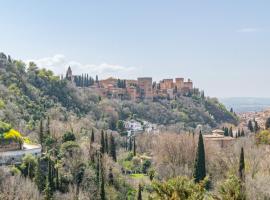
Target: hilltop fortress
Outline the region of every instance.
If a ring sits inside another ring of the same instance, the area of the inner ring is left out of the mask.
[[[185,82],[184,78],[180,78],[170,79],[164,79],[159,82],[153,82],[152,77],[140,77],[136,79],[138,80],[119,79],[111,77],[103,80],[99,80],[97,75],[94,79],[87,74],[79,75],[73,75],[71,67],[68,67],[65,78],[80,88],[88,88],[93,90],[103,97],[113,98],[120,99],[129,99],[135,101],[140,99],[145,100],[152,100],[156,98],[163,98],[172,99],[177,96],[184,95],[188,95],[194,91],[193,82],[189,79]]]

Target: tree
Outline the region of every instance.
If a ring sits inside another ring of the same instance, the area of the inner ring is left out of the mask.
[[[100,163],[100,199],[102,200],[106,200],[105,187],[105,177],[103,164],[103,160],[101,158]]]
[[[108,155],[109,151],[108,138],[108,134],[106,132],[105,137],[105,151]]]
[[[136,138],[134,136],[133,145],[133,156],[136,156]]]
[[[234,113],[233,108],[231,108],[230,111],[232,113]]]
[[[124,131],[125,129],[124,121],[120,120],[118,120],[117,123],[117,129],[120,133]]]
[[[269,117],[266,121],[265,125],[265,129],[269,129],[270,127],[270,119]]]
[[[102,129],[101,134],[101,141],[100,146],[101,144],[100,150],[101,154],[104,154],[105,152],[105,143],[104,132]]]
[[[248,124],[248,128],[252,133],[254,130],[253,125],[251,120],[249,120]]]
[[[129,141],[128,150],[131,151],[132,151],[132,137],[129,137]]]
[[[92,128],[91,137],[91,143],[94,143],[95,141],[94,130]]]
[[[109,170],[108,179],[109,184],[112,185],[113,185],[114,181],[114,177],[112,172],[112,168],[110,166]]]
[[[242,129],[241,132],[241,137],[244,137],[245,135],[244,129]]]
[[[75,141],[76,139],[75,135],[73,134],[75,133],[70,132],[66,132],[62,137],[62,143],[69,141]]]
[[[23,157],[22,162],[22,164],[20,166],[21,169],[23,174],[25,177],[29,177],[30,179],[34,178],[36,165],[37,165],[37,161],[35,157],[31,154],[27,154]]]
[[[170,200],[179,200],[202,200],[206,199],[207,195],[209,197],[211,195],[208,195],[205,189],[206,181],[202,181],[200,185],[195,183],[187,177],[180,177],[182,176],[167,180],[166,182],[154,181],[153,183],[153,187],[154,195],[152,199],[159,200],[163,200],[165,199]]]
[[[114,138],[112,134],[110,136],[110,155],[116,163],[117,160],[116,153],[116,147]]]
[[[48,167],[47,171],[48,171],[46,179],[46,183],[44,191],[45,196],[45,200],[51,200],[53,196],[53,192],[52,179],[53,181],[51,166],[50,160],[48,160]]]
[[[50,118],[49,115],[47,118],[46,131],[48,137],[50,134]]]
[[[219,186],[218,191],[220,198],[220,199],[225,200],[245,200],[246,198],[246,196],[243,190],[242,189],[241,181],[238,178],[238,177],[231,175],[228,179],[223,182],[225,183],[223,183]]]
[[[245,180],[245,165],[244,154],[244,150],[242,146],[241,149],[239,164],[239,177],[242,182]]]
[[[39,131],[39,141],[42,146],[44,138],[43,127],[43,121],[41,118],[40,122]]]
[[[193,177],[195,182],[197,183],[203,180],[206,176],[205,159],[205,154],[203,138],[202,134],[200,131],[199,137],[197,150],[196,155],[194,168]]]
[[[35,176],[34,181],[36,184],[40,192],[44,190],[44,188],[45,184],[44,186],[45,179],[44,175],[42,173],[40,162],[40,158],[38,158],[37,163],[37,165],[35,169]]]
[[[51,189],[49,178],[47,175],[46,180],[46,185],[44,191],[44,199],[47,200],[52,200],[53,194],[52,187]]]
[[[224,136],[229,136],[229,130],[226,126],[224,129]]]
[[[141,184],[139,184],[138,191],[137,200],[142,200],[142,188]]]
[[[229,132],[229,136],[232,137],[233,137],[233,131],[232,127],[230,127]]]
[[[257,133],[260,129],[260,128],[257,121],[255,119],[254,122],[254,132]]]

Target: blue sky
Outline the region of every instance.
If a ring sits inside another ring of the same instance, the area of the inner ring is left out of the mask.
[[[75,73],[88,72],[94,75],[98,73],[101,77],[113,76],[127,78],[135,78],[139,76],[151,76],[156,80],[171,77],[180,77],[191,78],[196,86],[205,90],[207,95],[221,97],[245,96],[252,97],[270,97],[269,89],[270,61],[270,1],[228,0],[214,1],[172,1],[144,0],[131,1],[127,0],[99,1],[72,1],[50,0],[38,1],[30,0],[26,1],[0,0],[1,5],[0,20],[0,50],[14,57],[25,61],[34,60],[42,67],[50,68],[58,74],[64,72],[69,64]]]

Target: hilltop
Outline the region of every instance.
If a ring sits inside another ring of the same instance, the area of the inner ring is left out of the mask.
[[[74,115],[80,118],[87,118],[98,126],[98,128],[110,129],[114,130],[118,120],[124,120],[131,117],[135,117],[149,121],[153,123],[165,125],[180,123],[184,124],[184,128],[196,128],[198,124],[214,127],[221,123],[226,122],[236,124],[238,119],[234,114],[229,112],[217,99],[213,98],[204,97],[203,92],[194,89],[182,95],[177,96],[172,99],[164,98],[159,98],[151,100],[146,100],[132,101],[128,99],[117,99],[107,98],[101,95],[91,88],[83,90],[70,82],[69,80],[60,78],[52,73],[54,72],[44,69],[39,69],[34,63],[30,63],[28,69],[22,61],[12,59],[4,54],[0,54],[0,120],[5,121],[22,130],[28,131],[34,130],[39,120],[44,117],[52,110],[57,110],[67,118]]]

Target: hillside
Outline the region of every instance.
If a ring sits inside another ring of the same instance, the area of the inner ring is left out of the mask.
[[[96,93],[90,90],[80,90],[66,80],[61,80],[50,71],[45,69],[40,69],[32,62],[27,70],[26,64],[21,61],[12,59],[1,53],[0,68],[0,120],[10,123],[17,128],[26,132],[30,132],[34,130],[41,118],[45,118],[52,109],[56,109],[65,116],[75,115],[79,118],[87,118],[94,123],[100,128],[115,130],[117,121],[126,119],[133,116],[158,124],[166,125],[178,123],[184,123],[186,128],[196,128],[197,124],[207,125],[214,127],[223,122],[227,122],[237,124],[237,118],[231,113],[226,110],[224,106],[219,103],[217,99],[206,98],[202,97],[200,93],[194,93],[188,96],[182,96],[173,100],[157,100],[154,102],[144,101],[140,102],[113,100],[105,98],[101,99]]]

